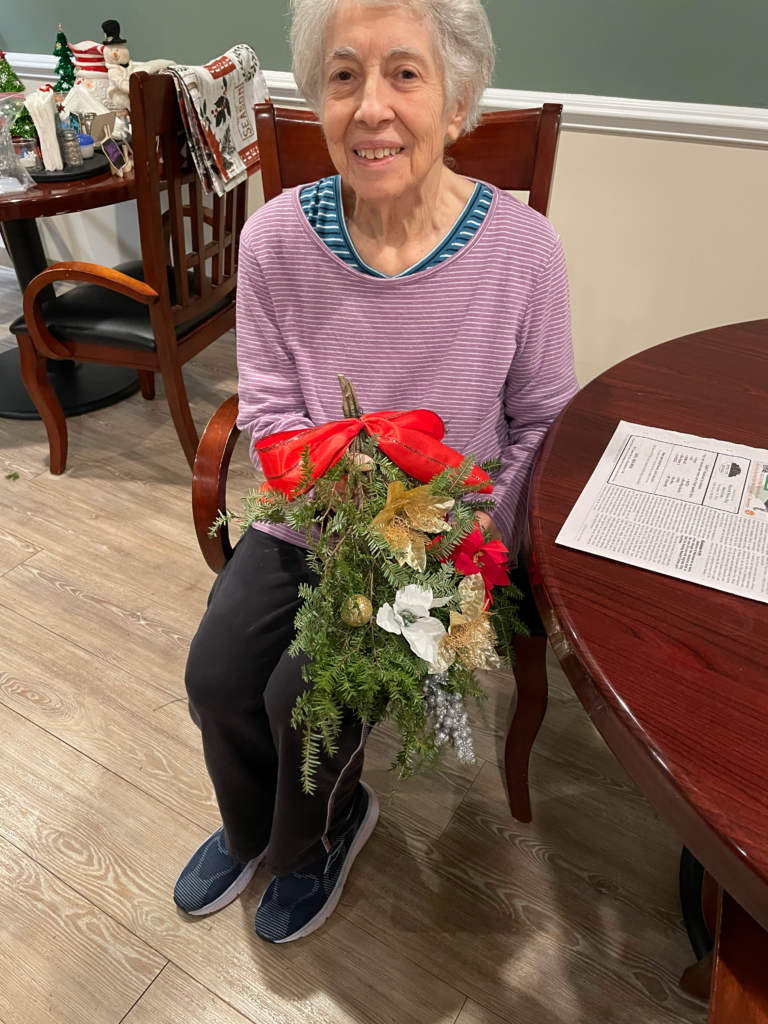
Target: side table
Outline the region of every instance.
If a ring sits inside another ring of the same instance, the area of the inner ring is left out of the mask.
[[[133,173],[120,180],[109,173],[94,178],[54,185],[38,184],[30,191],[0,195],[0,231],[13,264],[22,293],[33,278],[48,266],[36,221],[38,217],[98,208],[136,198]],[[77,415],[113,404],[133,394],[139,387],[137,372],[123,368],[61,360],[48,360],[49,378],[67,416]],[[16,419],[40,419],[21,379],[18,352],[14,349],[0,354],[0,417]]]
[[[716,328],[656,346],[616,365],[588,384],[572,401],[548,433],[532,478],[529,511],[534,596],[556,656],[596,728],[647,799],[720,886],[714,951],[706,967],[712,976],[709,1024],[768,1024],[768,673],[768,605],[555,544],[560,529],[621,420],[766,448],[765,413],[768,392],[765,375],[768,319]]]

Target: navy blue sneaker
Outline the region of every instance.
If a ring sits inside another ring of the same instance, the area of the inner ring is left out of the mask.
[[[359,783],[352,812],[342,831],[334,842],[330,852],[304,868],[287,876],[275,877],[266,889],[258,908],[255,920],[255,931],[258,936],[271,943],[285,943],[304,937],[319,928],[336,908],[353,862],[372,832],[378,819],[379,809],[377,797],[365,783]]]
[[[174,903],[187,913],[193,915],[204,915],[220,910],[231,902],[245,889],[266,853],[266,849],[257,857],[244,864],[234,861],[226,850],[223,827],[215,832],[196,850],[179,876],[173,893]]]

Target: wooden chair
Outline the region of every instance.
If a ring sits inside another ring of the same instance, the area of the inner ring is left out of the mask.
[[[35,277],[24,292],[24,315],[10,326],[19,343],[23,381],[48,431],[51,473],[59,474],[65,471],[68,442],[66,419],[46,374],[46,359],[63,359],[136,368],[145,400],[154,398],[154,372],[161,373],[173,422],[189,465],[193,466],[199,438],[190,412],[181,366],[234,326],[238,240],[246,215],[246,183],[242,183],[222,198],[214,195],[212,205],[204,205],[202,186],[189,155],[172,77],[142,73],[133,74],[130,85],[136,188],[142,259],[110,268],[82,262],[60,262]],[[54,298],[52,283],[59,281],[82,282],[76,287]],[[162,212],[161,193],[167,194],[167,211]]]
[[[529,206],[546,216],[548,208],[563,106],[556,104],[545,104],[542,108],[496,112],[484,115],[480,125],[470,134],[462,137],[447,150],[447,158],[460,174],[486,181],[506,190],[529,192]],[[265,202],[269,201],[286,189],[335,173],[316,115],[306,111],[275,107],[268,103],[255,107]]]
[[[460,139],[447,151],[457,171],[507,190],[529,191],[529,205],[546,216],[549,202],[562,110],[560,105],[546,104],[542,108],[486,114],[473,133]],[[317,118],[311,113],[263,104],[255,108],[265,200],[269,201],[286,189],[335,173]],[[528,783],[528,764],[531,749],[547,707],[546,636],[532,636],[515,640],[515,663],[516,692],[505,744],[505,771],[511,812],[516,819],[525,822],[532,820]],[[231,457],[240,432],[236,426],[239,398],[234,394],[212,416],[201,439],[193,471],[192,498],[194,522],[201,551],[211,569],[217,573],[231,556],[232,549],[226,525],[212,538],[208,533],[215,518],[226,509],[226,480]]]

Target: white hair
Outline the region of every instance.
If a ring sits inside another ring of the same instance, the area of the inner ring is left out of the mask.
[[[480,0],[352,0],[361,7],[399,6],[412,8],[430,18],[435,51],[442,69],[446,109],[460,99],[467,104],[467,112],[462,132],[470,132],[479,121],[482,95],[490,83],[495,61],[495,49],[488,17]],[[291,0],[293,16],[291,35],[294,75],[299,89],[315,112],[320,113],[323,88],[325,55],[322,47],[326,31],[342,0]]]

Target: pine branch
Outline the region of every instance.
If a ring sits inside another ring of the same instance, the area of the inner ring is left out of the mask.
[[[255,522],[287,524],[307,536],[307,563],[320,579],[319,586],[299,585],[299,603],[290,655],[304,654],[309,662],[302,670],[307,687],[293,708],[292,727],[302,730],[301,786],[305,793],[315,793],[317,772],[324,759],[335,755],[343,716],[350,711],[369,725],[389,717],[400,731],[402,743],[393,767],[404,777],[435,763],[441,752],[434,743],[422,689],[429,666],[414,654],[402,635],[387,632],[375,624],[376,611],[386,604],[392,604],[397,592],[412,583],[432,590],[434,597],[453,599],[430,613],[447,627],[451,610],[460,607],[457,588],[460,579],[451,563],[442,561],[477,525],[477,511],[493,509],[493,501],[473,493],[464,483],[477,460],[467,456],[458,467],[443,472],[430,483],[432,493],[448,495],[456,499],[447,531],[430,538],[426,568],[422,573],[400,563],[382,534],[371,529],[371,522],[386,504],[389,484],[400,480],[408,490],[421,486],[387,458],[376,446],[376,439],[360,433],[356,449],[371,460],[364,469],[350,450],[322,477],[315,481],[308,447],[302,452],[299,483],[291,496],[265,490],[250,490],[243,500],[241,513],[223,512],[211,527],[212,533],[236,521],[243,532]],[[520,594],[512,588],[494,590],[493,621],[503,658],[511,659],[513,636],[527,633],[516,612]],[[446,689],[467,699],[484,697],[474,675],[457,660],[448,672]],[[346,625],[340,614],[347,599],[364,594],[374,610],[370,623],[363,628]],[[345,415],[361,415],[352,384],[341,382]],[[482,464],[486,471],[497,468],[498,459]]]

